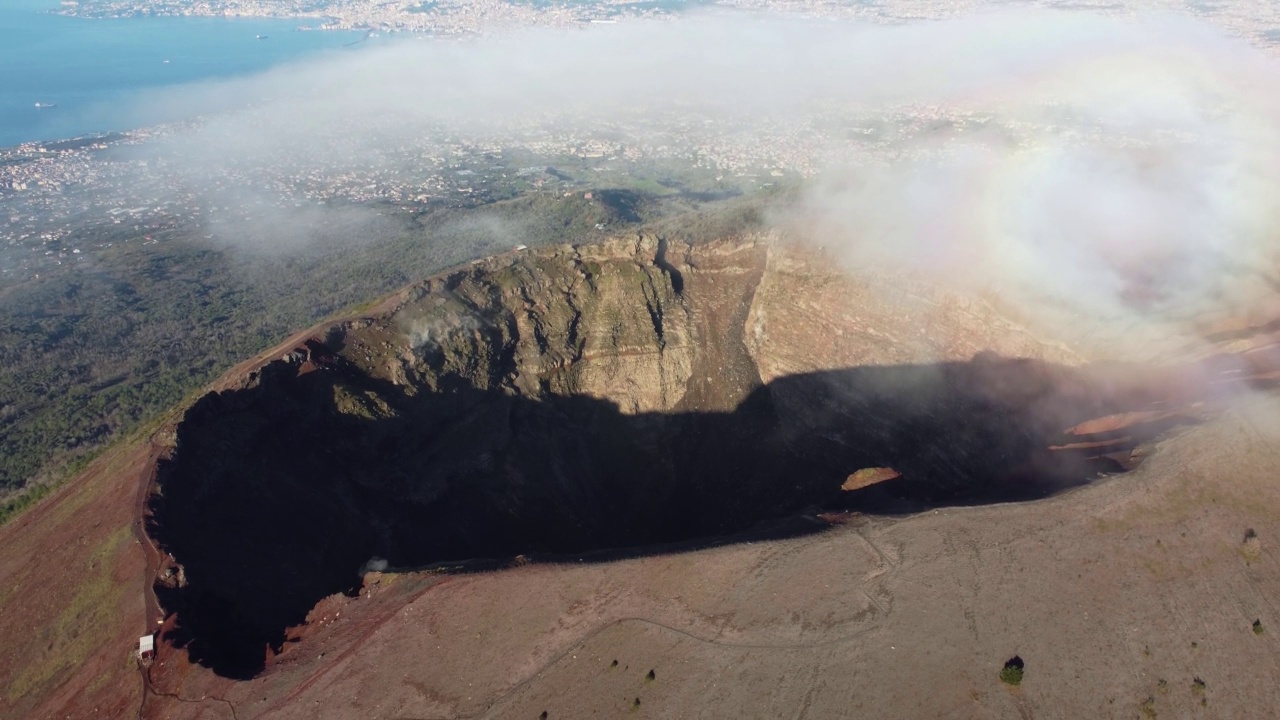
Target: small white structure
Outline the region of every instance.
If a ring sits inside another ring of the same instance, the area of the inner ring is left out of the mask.
[[[514,247],[515,251],[519,252],[527,250],[527,245],[525,245],[521,244]]]
[[[139,638],[139,645],[138,650],[139,658],[144,659],[150,659],[154,654],[154,634],[149,634]]]

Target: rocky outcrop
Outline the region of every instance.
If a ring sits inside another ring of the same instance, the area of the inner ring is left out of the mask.
[[[655,263],[659,241],[643,236],[635,240],[619,240],[581,248],[564,247],[476,263],[466,270],[424,284],[411,301],[367,326],[343,328],[332,337],[357,367],[406,387],[437,391],[448,377],[480,389],[503,388],[528,396],[577,394],[611,399],[626,413],[671,409],[682,399],[690,373],[695,343],[688,305],[673,287],[669,274]]]
[[[840,488],[844,491],[850,491],[859,490],[883,482],[898,479],[902,475],[891,468],[874,467],[876,468],[863,468],[849,475]]]
[[[1085,359],[1055,338],[1040,338],[1012,313],[1003,311],[993,299],[965,295],[906,276],[873,269],[850,269],[820,251],[804,246],[779,243],[772,248],[746,322],[746,344],[764,382],[795,373],[869,365],[924,364],[967,360],[984,351],[1005,357],[1027,358],[1076,365]]]

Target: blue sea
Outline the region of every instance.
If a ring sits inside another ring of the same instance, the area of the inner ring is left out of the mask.
[[[282,63],[325,52],[352,52],[342,47],[362,37],[357,33],[296,30],[301,25],[319,23],[305,20],[237,19],[187,17],[142,17],[115,19],[70,18],[50,13],[57,3],[49,0],[0,0],[0,147],[31,141],[60,139],[92,133],[115,131],[180,119],[181,111],[164,102],[153,105],[146,100],[169,86],[254,73]],[[36,103],[55,104],[53,108],[37,109]]]

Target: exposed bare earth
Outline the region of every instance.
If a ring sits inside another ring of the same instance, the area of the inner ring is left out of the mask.
[[[152,583],[179,566],[153,549],[140,524],[156,460],[173,449],[176,418],[153,434],[102,458],[55,497],[0,530],[0,713],[7,717],[400,718],[489,717],[911,717],[1265,717],[1280,713],[1280,568],[1273,549],[1279,526],[1280,401],[1265,392],[1206,393],[1229,377],[1216,362],[1147,373],[1091,369],[1082,355],[982,303],[885,277],[848,277],[798,250],[758,238],[671,249],[643,239],[596,247],[498,258],[465,273],[509,273],[513,280],[471,285],[444,279],[392,299],[367,322],[348,324],[340,351],[312,349],[290,369],[302,389],[348,366],[371,377],[429,377],[441,388],[450,377],[502,377],[513,394],[557,391],[611,399],[626,417],[652,412],[728,413],[765,387],[782,413],[812,401],[812,391],[788,378],[853,366],[961,363],[980,353],[1047,362],[1049,383],[1072,397],[1105,376],[1124,407],[1064,418],[1049,452],[1113,458],[1115,476],[1036,502],[960,508],[947,505],[901,518],[806,509],[789,522],[825,531],[785,539],[762,539],[758,532],[698,550],[535,562],[449,563],[435,570],[370,573],[357,593],[322,599],[251,680],[221,678],[166,642],[146,671],[129,655],[138,636],[157,623]],[[451,340],[431,357],[406,337],[439,332],[485,342],[456,303],[514,305],[507,293],[528,295],[511,333],[513,373],[476,369],[480,355]],[[1257,333],[1233,341],[1232,384],[1274,369],[1267,339]],[[217,388],[233,392],[265,382],[249,373],[311,340],[329,342],[332,334],[317,328],[236,369]],[[556,279],[556,254],[599,265],[589,291],[537,282]],[[986,383],[1020,366],[984,359],[962,376]],[[998,670],[1014,654],[1026,661],[1026,679],[1017,689],[999,682]],[[385,411],[367,394],[365,405],[335,395],[340,410],[376,415]],[[912,479],[884,473],[850,497]],[[600,289],[641,286],[642,304]],[[875,464],[845,467],[829,489],[837,496],[844,479]],[[1016,399],[1025,388],[997,384],[996,400]],[[1045,383],[1039,370],[1027,376],[1027,393]],[[164,636],[182,625],[181,614],[167,617]],[[468,288],[498,288],[491,297],[467,296]]]
[[[640,698],[640,711],[658,717],[1136,717],[1147,698],[1169,717],[1255,717],[1280,707],[1280,664],[1273,634],[1255,635],[1249,625],[1257,618],[1268,628],[1280,622],[1275,596],[1280,574],[1273,552],[1250,563],[1240,550],[1244,527],[1276,528],[1280,501],[1272,471],[1280,457],[1273,441],[1280,404],[1265,398],[1170,440],[1135,473],[1036,503],[949,510],[901,519],[856,518],[821,535],[597,564],[533,565],[474,575],[382,575],[360,599],[334,598],[316,613],[317,624],[258,681],[226,686],[205,676],[187,687],[193,697],[219,685],[241,717],[539,717],[610,717],[624,714]],[[1028,663],[1026,681],[1016,690],[996,679],[1002,662],[1016,653]],[[185,707],[173,705],[158,716],[182,716]]]
[[[1271,628],[1280,620],[1275,594],[1280,576],[1274,553],[1248,563],[1239,550],[1245,527],[1276,528],[1280,500],[1272,470],[1280,458],[1273,441],[1279,405],[1268,398],[1189,431],[1166,445],[1136,473],[1033,504],[946,510],[902,519],[859,518],[819,536],[601,564],[532,566],[436,581],[373,633],[357,637],[351,628],[404,596],[396,584],[424,584],[427,578],[408,576],[344,606],[341,617],[298,648],[300,657],[247,687],[232,690],[242,717],[405,717],[612,717],[622,715],[640,698],[640,712],[659,717],[1137,717],[1147,698],[1167,717],[1259,717],[1280,708],[1280,667],[1274,634],[1251,633],[1254,618]],[[1026,681],[1015,690],[996,679],[1004,660],[1016,654],[1026,660]]]

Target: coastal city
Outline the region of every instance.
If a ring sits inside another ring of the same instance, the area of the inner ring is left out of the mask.
[[[0,244],[17,253],[3,271],[27,278],[87,259],[95,246],[76,239],[101,235],[101,229],[130,229],[142,237],[170,227],[204,228],[210,217],[234,211],[244,226],[252,227],[255,212],[334,204],[371,205],[386,211],[418,212],[435,207],[472,207],[530,192],[559,196],[605,187],[628,188],[661,194],[689,190],[716,193],[749,193],[811,177],[830,166],[874,168],[939,152],[934,142],[943,137],[962,138],[968,133],[998,134],[1014,145],[1027,145],[1055,128],[953,108],[912,106],[867,118],[850,114],[839,118],[845,137],[835,148],[830,133],[835,117],[799,118],[766,126],[739,127],[675,119],[657,130],[646,122],[537,132],[528,129],[504,138],[439,140],[422,138],[382,152],[376,163],[354,148],[350,154],[329,152],[284,163],[200,166],[166,154],[167,140],[192,131],[192,125],[165,126],[63,142],[25,144],[0,151],[0,215],[9,220],[0,230]],[[1140,143],[1100,131],[1094,135],[1077,133],[1076,142]],[[339,138],[315,138],[333,148]]]
[[[59,11],[68,15],[99,18],[144,15],[297,18],[301,29],[431,33],[441,35],[473,34],[513,26],[567,26],[586,23],[616,22],[707,9],[723,9],[785,13],[803,17],[852,19],[893,23],[954,17],[991,7],[977,0],[892,0],[885,2],[848,2],[844,0],[594,0],[590,2],[525,2],[506,0],[63,0]],[[1273,3],[1209,3],[1193,0],[1033,0],[1016,4],[1020,8],[1059,8],[1127,15],[1155,12],[1192,14],[1240,36],[1265,45],[1280,44],[1280,5]]]
[[[398,2],[373,2],[367,0],[174,0],[64,0],[60,12],[69,15],[100,18],[145,15],[298,18],[302,29],[329,30],[371,30],[409,32],[426,32],[445,35],[473,33],[505,26],[564,26],[581,23],[606,22],[662,15],[682,7],[706,3],[662,2],[627,0],[600,0],[588,3],[527,3],[502,0],[409,0]]]
[[[354,203],[412,212],[436,206],[471,207],[525,192],[559,194],[612,185],[668,192],[680,186],[741,192],[767,187],[782,179],[812,176],[824,161],[822,132],[810,124],[774,128],[768,137],[742,129],[712,133],[704,126],[666,129],[661,140],[602,139],[652,136],[652,127],[613,125],[593,132],[583,129],[477,140],[416,140],[383,152],[375,164],[355,150],[348,155],[332,152],[283,165],[260,163],[238,166],[198,167],[163,154],[167,139],[192,131],[190,125],[157,127],[71,141],[24,144],[0,151],[0,214],[9,220],[0,230],[0,244],[28,251],[19,265],[6,265],[5,272],[32,274],[84,258],[91,248],[70,248],[71,237],[91,234],[94,226],[124,226],[143,231],[180,225],[199,225],[203,216],[234,194],[239,212],[251,213],[254,206],[296,207],[301,204]],[[868,160],[898,143],[899,136],[929,124],[929,114],[905,111],[889,137],[863,130],[860,153]]]

